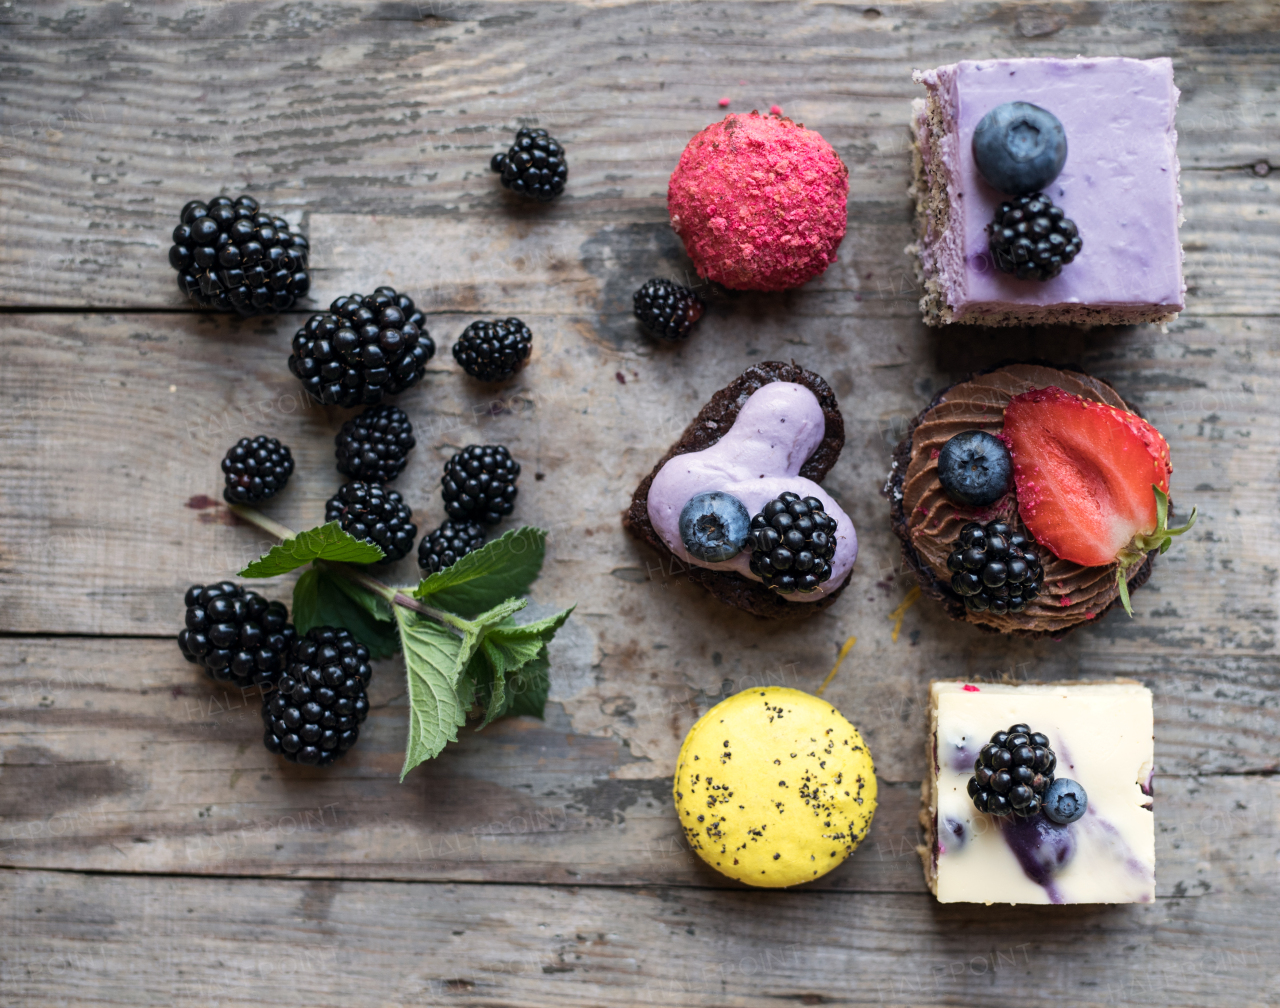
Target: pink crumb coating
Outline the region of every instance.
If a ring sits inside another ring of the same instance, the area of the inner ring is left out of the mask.
[[[733,112],[694,136],[683,152],[669,183],[668,204],[673,229],[679,234],[699,274],[732,289],[778,291],[801,285],[824,271],[834,260],[845,232],[848,171],[831,145],[816,133],[790,119]]]

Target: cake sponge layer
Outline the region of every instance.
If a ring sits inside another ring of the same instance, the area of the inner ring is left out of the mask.
[[[1154,900],[1155,862],[1151,783],[1153,771],[1153,710],[1150,690],[1135,681],[1117,681],[1011,685],[934,681],[931,685],[929,772],[925,782],[922,817],[929,843],[921,852],[929,885],[940,902],[1023,903],[1145,903]],[[993,816],[977,811],[966,789],[979,751],[993,733],[1021,722],[1046,735],[1057,756],[1056,777],[1077,781],[1089,796],[1084,818],[1063,827],[1040,815],[1027,819]]]
[[[927,99],[913,104],[912,126],[916,144],[914,194],[917,205],[918,240],[909,250],[917,254],[924,293],[921,303],[926,322],[1019,325],[1047,323],[1121,324],[1172,319],[1182,309],[1185,295],[1178,230],[1181,218],[1174,118],[1178,96],[1169,59],[1138,60],[1110,57],[1094,59],[1018,59],[962,62],[914,74],[928,89]],[[1010,197],[990,187],[977,171],[972,152],[973,130],[988,110],[1009,101],[1027,101],[1050,110],[1064,124],[1069,150],[1063,171],[1045,191],[1078,226],[1085,246],[1078,257],[1050,281],[1022,281],[996,270],[990,259],[986,229],[998,205]]]

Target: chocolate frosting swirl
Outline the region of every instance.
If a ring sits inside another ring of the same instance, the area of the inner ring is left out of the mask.
[[[1086,375],[1033,364],[1013,364],[948,388],[918,419],[911,437],[910,455],[901,484],[902,538],[915,550],[921,573],[929,573],[942,586],[950,585],[951,573],[945,564],[962,527],[970,521],[989,522],[1003,517],[1032,539],[1018,515],[1015,490],[989,507],[972,507],[954,503],[943,490],[937,476],[937,457],[942,446],[953,436],[967,430],[982,430],[1000,436],[1004,410],[1012,397],[1039,387],[1057,386],[1067,392],[1129,411],[1130,406],[1106,383]],[[1118,600],[1115,564],[1087,568],[1055,557],[1047,548],[1039,546],[1045,574],[1041,594],[1020,613],[1000,615],[962,610],[964,620],[997,632],[1054,635],[1099,616]],[[1140,566],[1129,579],[1131,589],[1146,579],[1149,563]]]

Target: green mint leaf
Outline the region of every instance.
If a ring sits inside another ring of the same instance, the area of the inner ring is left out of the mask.
[[[384,622],[395,622],[392,602],[339,573],[326,570],[325,572],[330,581],[352,601],[375,619]],[[320,561],[318,566],[324,569],[324,562]]]
[[[417,765],[439,754],[449,741],[456,741],[458,728],[464,724],[467,710],[459,693],[459,682],[470,663],[485,633],[528,604],[526,598],[509,599],[472,620],[459,620],[457,626],[462,632],[461,639],[445,627],[402,606],[395,606],[395,614],[404,651],[410,711],[410,725],[401,780]]]
[[[546,656],[546,645],[569,616],[574,606],[544,619],[521,625],[508,621],[490,630],[482,640],[481,651],[492,671],[485,716],[479,730],[506,713],[517,695],[515,687],[519,686],[520,694],[531,690],[530,684],[517,676],[526,666]],[[540,718],[547,691],[544,687],[536,706]],[[510,680],[513,686],[509,700],[507,686]],[[543,678],[549,689],[549,679],[544,670]]]
[[[543,719],[550,683],[550,662],[545,646],[537,657],[522,667],[516,674],[511,677],[507,685],[507,703],[503,715],[528,715]]]
[[[481,650],[477,650],[459,680],[456,690],[460,702],[465,712],[471,712],[477,702],[477,697],[479,690],[486,688],[491,672]]]
[[[400,648],[400,641],[394,628],[372,617],[366,609],[351,598],[345,590],[348,581],[325,570],[313,567],[300,576],[294,588],[292,619],[298,634],[303,635],[314,627],[327,625],[345,628],[369,649],[371,657],[379,659],[393,656]]]
[[[528,526],[510,531],[465,556],[449,567],[422,580],[412,594],[415,598],[469,618],[487,610],[509,598],[525,594],[540,571],[545,553],[546,531],[535,527]]]
[[[266,554],[252,562],[239,572],[240,577],[265,578],[287,573],[316,559],[324,559],[361,564],[368,564],[384,558],[383,552],[378,546],[355,538],[342,530],[336,520],[314,529],[303,531],[275,546]]]

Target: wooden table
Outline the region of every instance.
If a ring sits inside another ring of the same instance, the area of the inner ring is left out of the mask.
[[[16,1005],[706,1005],[1257,1006],[1279,1004],[1277,776],[1280,385],[1277,188],[1280,13],[1258,2],[905,4],[658,2],[39,3],[0,4],[0,633],[1,1002]],[[255,698],[213,686],[175,648],[185,586],[227,577],[263,545],[216,500],[221,455],[237,437],[265,432],[292,445],[300,470],[270,513],[295,528],[317,524],[333,488],[332,437],[347,412],[302,406],[284,362],[295,327],[337,295],[387,283],[418,297],[441,349],[421,386],[399,399],[418,425],[419,446],[400,484],[425,529],[440,522],[439,465],[457,445],[502,441],[525,464],[517,517],[553,532],[536,607],[580,606],[557,642],[547,720],[511,719],[471,733],[398,785],[407,710],[399,661],[377,667],[368,729],[351,755],[327,773],[287,764],[262,749]],[[1076,54],[1174,58],[1189,308],[1169,328],[927,331],[907,258],[910,70],[965,58]],[[951,622],[925,602],[892,619],[908,590],[879,490],[904,424],[943,386],[1003,359],[1036,356],[1077,363],[1108,380],[1158,424],[1174,448],[1174,494],[1200,507],[1200,523],[1136,597],[1137,619],[1114,614],[1058,643],[999,640]],[[929,678],[1049,679],[1136,675],[1156,693],[1158,899],[1152,906],[940,907],[925,890],[914,849]],[[790,358],[824,373],[842,400],[849,441],[827,484],[858,524],[863,551],[845,599],[806,625],[766,626],[717,604],[620,533],[619,516],[635,484],[707,396],[754,360]],[[676,749],[688,726],[717,699],[761,682],[816,689],[850,636],[858,640],[826,695],[864,731],[877,763],[882,805],[863,848],[820,882],[788,893],[736,889],[686,851],[668,795]],[[776,296],[708,292],[710,313],[686,347],[664,349],[641,337],[629,315],[630,293],[646,278],[690,270],[665,217],[665,181],[686,139],[719,116],[722,95],[736,112],[776,104],[832,141],[850,169],[850,226],[837,266],[803,289]],[[189,311],[165,258],[177,210],[189,199],[244,191],[303,227],[314,247],[314,299],[284,317],[245,321]],[[519,314],[536,332],[534,359],[517,383],[494,394],[462,377],[447,348],[473,317]],[[517,206],[486,168],[520,124],[547,126],[569,149],[570,189],[552,206]]]

